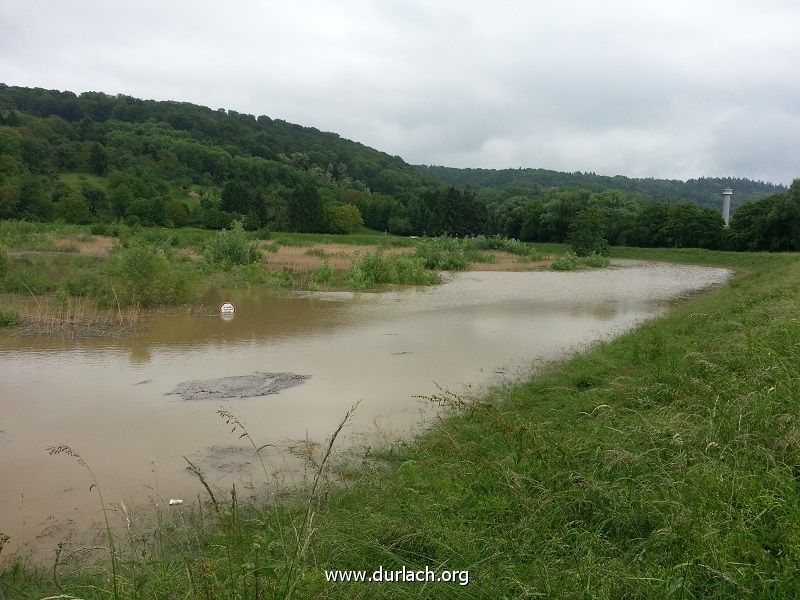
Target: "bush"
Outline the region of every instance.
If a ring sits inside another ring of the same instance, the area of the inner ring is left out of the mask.
[[[353,289],[359,290],[368,289],[383,284],[426,285],[430,285],[439,282],[438,274],[426,270],[421,258],[394,255],[387,257],[380,252],[363,254],[351,268],[347,275],[347,281]]]
[[[100,279],[93,273],[80,272],[69,276],[63,284],[63,288],[66,293],[71,296],[97,296],[104,287]]]
[[[399,255],[395,255],[392,260],[395,273],[395,283],[407,285],[432,285],[440,282],[440,277],[434,272],[426,270],[422,262],[416,258]]]
[[[479,252],[472,241],[453,238],[440,237],[422,240],[417,245],[415,257],[421,260],[426,269],[435,270],[464,270],[472,262],[491,262],[492,257]]]
[[[241,222],[235,222],[230,230],[224,229],[220,231],[206,248],[205,257],[210,264],[219,265],[228,268],[233,265],[244,265],[256,262],[261,258],[261,254],[254,243],[250,242],[243,230]]]
[[[270,283],[277,287],[288,289],[294,287],[294,271],[290,268],[284,267],[270,274]]]
[[[15,310],[12,309],[0,308],[0,327],[13,327],[19,325],[21,321],[19,313]]]
[[[8,253],[5,248],[0,246],[0,277],[4,277],[8,271],[9,267],[9,258]]]
[[[184,303],[191,300],[193,291],[189,273],[181,269],[167,257],[164,251],[135,240],[129,246],[116,248],[112,253],[107,270],[108,279],[103,289],[98,289],[95,293],[102,305],[113,306],[117,301],[124,305],[138,304],[145,307],[161,305],[171,305]]]
[[[500,236],[481,236],[475,237],[474,244],[475,248],[479,250],[494,250],[507,252],[522,256],[527,256],[533,252],[532,248],[523,242],[513,238],[508,238]]]
[[[610,259],[606,256],[593,252],[588,256],[583,259],[583,262],[586,266],[596,268],[604,268],[610,266]]]
[[[572,271],[577,270],[580,266],[580,262],[576,254],[570,251],[569,251],[554,261],[551,266],[551,269],[557,271]]]
[[[327,262],[315,269],[312,273],[310,279],[310,284],[314,287],[329,283],[332,277],[333,272],[329,264]]]

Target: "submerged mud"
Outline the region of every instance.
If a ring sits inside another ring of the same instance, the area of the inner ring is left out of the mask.
[[[179,395],[185,401],[208,400],[217,400],[231,398],[241,398],[260,397],[272,394],[276,394],[286,389],[303,384],[309,379],[311,375],[300,375],[286,372],[280,373],[257,372],[247,375],[233,376],[201,380],[193,380],[179,384],[170,392],[164,395]]]

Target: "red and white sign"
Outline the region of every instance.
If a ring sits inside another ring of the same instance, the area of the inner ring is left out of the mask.
[[[219,310],[221,315],[226,316],[233,316],[236,310],[235,306],[232,302],[226,301],[221,304]]]

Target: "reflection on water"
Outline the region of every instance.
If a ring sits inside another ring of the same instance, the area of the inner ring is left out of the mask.
[[[153,461],[158,463],[158,481],[162,496],[192,498],[199,490],[185,470],[182,455],[193,455],[208,472],[208,477],[221,485],[250,477],[249,469],[223,467],[215,454],[238,443],[216,414],[220,402],[185,402],[167,395],[179,382],[265,371],[311,375],[307,383],[272,396],[230,400],[230,406],[260,443],[273,443],[276,463],[292,469],[281,449],[306,436],[322,441],[353,402],[362,401],[350,432],[350,440],[409,433],[429,411],[415,396],[433,393],[438,385],[457,392],[496,382],[507,373],[524,373],[535,360],[554,358],[592,341],[607,338],[663,312],[665,302],[726,279],[728,271],[693,267],[627,264],[623,268],[577,273],[466,273],[436,287],[378,293],[296,293],[261,289],[212,291],[204,301],[209,308],[231,299],[237,306],[235,319],[225,322],[217,314],[164,316],[153,319],[148,329],[124,338],[72,341],[0,336],[0,524],[0,529],[18,540],[33,540],[53,514],[61,524],[73,519],[79,524],[98,516],[80,468],[63,457],[48,457],[44,448],[61,443],[75,446],[91,465],[111,501],[141,502],[154,484]],[[59,541],[60,529],[35,543],[50,547]]]

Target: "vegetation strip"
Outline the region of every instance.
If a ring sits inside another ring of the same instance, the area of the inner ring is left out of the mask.
[[[733,254],[720,252],[614,249],[613,255],[725,266],[741,272],[737,281],[677,305],[669,315],[524,382],[500,388],[482,399],[466,399],[445,392],[429,399],[453,410],[424,436],[338,467],[339,487],[324,487],[331,452],[308,452],[309,463],[320,469],[305,492],[297,491],[296,502],[241,504],[235,487],[225,500],[215,497],[215,513],[198,508],[162,522],[149,537],[133,540],[115,557],[115,576],[105,570],[76,570],[74,562],[58,563],[50,572],[33,568],[20,557],[5,562],[0,579],[6,598],[64,593],[83,598],[106,598],[115,589],[121,598],[312,597],[564,597],[795,598],[800,590],[796,567],[800,553],[800,497],[797,486],[800,452],[797,400],[800,396],[800,373],[794,359],[800,348],[800,262],[796,255]],[[470,570],[469,587],[326,583],[324,569],[377,569],[445,568]],[[233,429],[250,435],[237,420]]]

